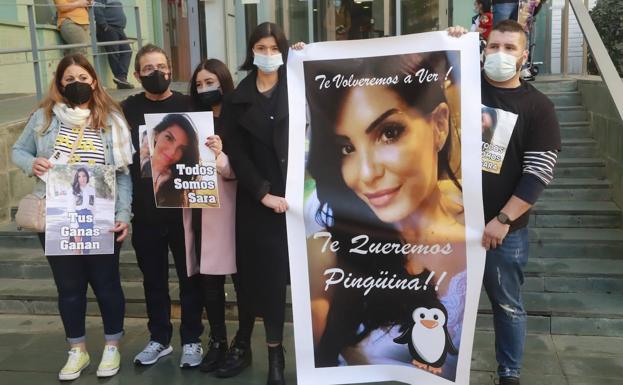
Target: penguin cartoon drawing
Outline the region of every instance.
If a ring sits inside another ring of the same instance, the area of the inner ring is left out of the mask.
[[[429,371],[435,374],[440,374],[448,353],[454,355],[458,354],[458,351],[452,342],[447,329],[447,312],[445,308],[442,304],[438,304],[432,308],[422,307],[418,307],[412,313],[412,323],[408,326],[404,326],[401,335],[393,340],[398,344],[407,344],[410,352],[413,359],[412,363],[418,368]]]

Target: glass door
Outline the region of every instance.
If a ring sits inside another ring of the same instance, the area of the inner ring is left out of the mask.
[[[397,0],[400,4],[398,17],[401,34],[406,34],[442,30],[448,27],[448,0]]]
[[[342,40],[363,39],[395,35],[394,12],[395,6],[393,0],[313,0],[313,18],[309,18],[313,25],[313,41],[325,41]]]

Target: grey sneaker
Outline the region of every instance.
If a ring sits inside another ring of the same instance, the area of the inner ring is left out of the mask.
[[[173,349],[170,345],[166,346],[154,341],[150,341],[144,349],[140,353],[136,355],[134,359],[134,363],[138,365],[150,365],[155,363],[158,359],[171,353]]]
[[[202,347],[200,343],[192,343],[188,344],[183,344],[183,351],[180,362],[180,368],[189,368],[199,366],[202,360],[203,352]]]

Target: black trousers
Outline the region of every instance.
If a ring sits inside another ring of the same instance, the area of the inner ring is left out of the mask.
[[[201,274],[205,305],[208,318],[210,325],[212,338],[217,341],[225,340],[227,336],[225,321],[225,296],[224,285],[226,276],[222,275],[207,275]],[[255,315],[244,304],[239,298],[237,302],[239,323],[239,328],[236,337],[237,340],[250,344],[250,341],[255,321]],[[285,305],[282,313],[270,314],[264,314],[264,324],[266,335],[266,341],[269,343],[281,343],[283,339],[283,332],[285,313]],[[234,285],[238,287],[239,281],[239,277],[233,274]]]
[[[262,309],[262,314],[267,343],[272,344],[278,344],[282,342],[285,319],[286,295],[285,286],[283,291],[270,300],[270,307]],[[244,292],[239,289],[241,284],[239,275],[234,275],[233,278],[238,296],[237,307],[238,305],[239,329],[237,338],[245,341],[250,340],[256,315],[250,303],[253,300],[240,295]]]
[[[181,321],[180,332],[182,344],[200,342],[200,337],[204,330],[202,323],[203,299],[200,280],[198,275],[187,277],[184,235],[182,223],[153,225],[142,223],[133,224],[132,243],[136,253],[138,264],[143,274],[143,284],[149,320],[148,325],[152,340],[165,345],[169,345],[172,335],[172,325],[170,321],[171,311],[171,301],[169,293],[169,262],[168,255],[170,250],[172,254],[179,282],[179,294],[181,306]]]
[[[225,320],[225,292],[224,287],[226,275],[214,275],[200,274],[206,311],[211,330],[210,334],[214,340],[219,341],[227,339]],[[250,347],[250,342],[255,320],[255,315],[249,307],[245,305],[245,301],[240,294],[240,276],[235,273],[232,277],[238,297],[237,304],[238,310],[239,328],[235,339],[247,343]],[[266,335],[266,342],[271,343],[281,343],[283,339],[283,330],[285,318],[285,289],[282,298],[274,298],[282,305],[272,309],[264,314],[264,324]],[[195,248],[199,266],[202,245],[201,218],[201,210],[194,209],[192,215],[192,225],[195,236]]]
[[[112,72],[115,77],[120,79],[127,80],[128,70],[132,55],[131,48],[128,44],[117,44],[104,47],[108,54],[106,55]],[[127,40],[126,36],[123,29],[109,25],[105,31],[104,28],[98,26],[96,32],[97,40],[100,42]]]
[[[121,242],[115,242],[114,254],[102,255],[71,255],[51,256],[47,257],[52,271],[58,294],[58,307],[65,331],[66,337],[70,343],[76,343],[83,342],[85,338],[85,321],[87,306],[87,289],[89,284],[92,288],[98,303],[103,323],[106,340],[117,340],[121,338],[123,331],[125,308],[125,299],[121,284],[119,270],[119,254],[121,246]],[[39,239],[43,247],[45,244],[45,233],[38,233]]]

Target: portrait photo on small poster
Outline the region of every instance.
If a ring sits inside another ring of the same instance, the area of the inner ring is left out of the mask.
[[[220,206],[219,201],[217,181],[216,160],[214,152],[207,145],[207,138],[214,135],[213,117],[211,112],[145,114],[145,135],[141,134],[141,175],[153,178],[155,205],[160,208],[216,208]],[[149,155],[143,153],[145,149],[149,150]]]
[[[114,226],[115,204],[115,172],[113,166],[76,164],[77,165],[56,165],[48,171],[48,181],[46,185],[46,217],[45,252],[46,256],[61,255],[113,254],[114,250],[114,234],[110,231]]]

